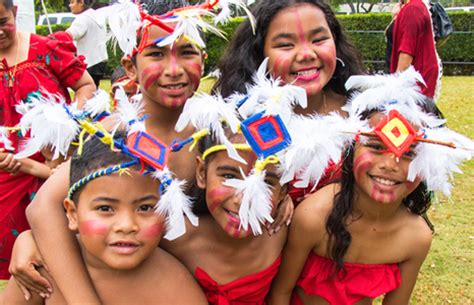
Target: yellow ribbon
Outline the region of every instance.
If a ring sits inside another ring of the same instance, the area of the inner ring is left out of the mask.
[[[220,151],[226,150],[227,148],[227,146],[223,144],[218,144],[220,145],[216,145],[209,148],[202,154],[202,160],[204,160],[211,154]],[[252,151],[252,148],[247,144],[232,144],[232,145],[236,150],[247,151]]]
[[[279,158],[275,155],[272,155],[262,160],[261,159],[257,160],[254,167],[255,169],[255,173],[261,173],[268,164],[276,164],[280,162]]]
[[[198,141],[209,133],[209,129],[207,128],[204,129],[193,134],[191,137],[193,140],[192,144],[190,145],[189,150],[190,152],[194,149],[197,144]]]

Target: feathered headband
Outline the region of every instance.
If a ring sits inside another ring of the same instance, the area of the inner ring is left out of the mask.
[[[292,109],[297,105],[306,108],[306,94],[304,89],[290,85],[280,86],[279,81],[267,77],[267,60],[265,60],[254,76],[253,83],[247,86],[247,95],[235,94],[226,101],[220,96],[199,95],[188,100],[185,106],[176,126],[176,131],[182,131],[189,123],[198,130],[194,135],[182,142],[176,142],[171,149],[179,150],[187,143],[193,142],[191,149],[202,136],[212,133],[219,143],[203,152],[203,160],[210,154],[217,151],[226,150],[231,158],[243,163],[246,163],[238,154],[237,150],[252,150],[258,158],[249,175],[242,180],[238,179],[229,179],[225,181],[225,185],[233,187],[243,194],[239,214],[241,228],[247,230],[249,225],[255,235],[262,233],[261,224],[267,221],[272,222],[271,192],[268,185],[264,182],[266,164],[280,164],[281,173],[286,177],[289,170],[298,171],[302,168],[293,165],[297,158],[291,158],[286,155],[293,149],[293,138],[300,139],[293,134],[298,132],[295,128],[291,129],[292,122],[296,117]],[[222,125],[223,121],[233,133],[241,132],[245,137],[247,144],[232,144],[226,136]]]
[[[143,7],[128,0],[121,0],[111,7],[107,15],[110,32],[109,37],[117,42],[122,51],[127,55],[132,55],[139,52],[150,45],[146,45],[150,26],[157,26],[164,30],[168,34],[151,43],[160,47],[171,45],[177,40],[182,37],[186,39],[200,48],[205,48],[205,44],[201,36],[200,32],[209,32],[219,36],[225,39],[224,33],[213,24],[226,22],[231,17],[231,7],[244,10],[250,20],[252,25],[256,25],[254,18],[242,0],[209,0],[204,3],[180,8],[172,10],[164,14],[155,16],[149,15]],[[139,33],[142,37],[139,45],[137,47],[137,37]],[[217,9],[221,12],[216,14]]]
[[[167,217],[168,228],[165,238],[172,240],[185,233],[184,214],[188,217],[191,223],[196,226],[198,222],[197,217],[191,212],[191,200],[184,193],[184,182],[173,178],[173,174],[167,167],[170,148],[161,141],[146,132],[144,122],[145,118],[142,114],[143,107],[141,103],[130,103],[121,87],[117,92],[118,107],[115,116],[117,120],[117,125],[124,125],[128,134],[126,141],[119,141],[110,133],[104,129],[97,119],[106,109],[111,104],[107,93],[101,91],[91,100],[87,101],[84,112],[62,102],[58,103],[53,99],[45,97],[33,101],[32,106],[23,116],[20,125],[24,131],[30,130],[31,137],[26,145],[26,149],[17,154],[15,158],[22,158],[27,157],[44,147],[52,147],[55,156],[66,155],[69,147],[73,140],[79,137],[79,141],[77,153],[81,154],[84,134],[91,134],[97,137],[105,144],[131,157],[133,161],[103,169],[89,175],[79,180],[70,188],[68,196],[71,197],[78,189],[91,180],[101,176],[110,174],[137,164],[141,165],[143,173],[152,175],[152,177],[160,180],[160,199],[157,206],[157,212],[162,213]],[[41,126],[47,126],[50,133],[41,133],[45,129]]]
[[[376,111],[384,113],[386,117],[373,128],[369,127],[366,121],[361,121],[361,126],[357,132],[358,135],[373,137],[378,137],[388,147],[388,152],[392,153],[398,158],[411,149],[412,144],[417,144],[414,150],[415,156],[409,165],[408,180],[412,181],[419,176],[426,184],[429,191],[441,191],[446,195],[450,195],[452,172],[461,172],[459,168],[460,163],[471,158],[474,152],[474,142],[444,126],[445,121],[425,112],[423,108],[427,99],[420,93],[417,82],[423,82],[422,76],[411,67],[405,71],[394,75],[360,76],[351,76],[346,83],[346,90],[356,89],[361,91],[353,96],[345,108],[352,117],[360,120],[363,113],[369,111]]]

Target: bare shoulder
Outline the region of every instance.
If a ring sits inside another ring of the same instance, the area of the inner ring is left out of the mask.
[[[426,256],[431,244],[432,238],[432,232],[426,221],[423,217],[411,213],[407,211],[403,221],[402,232],[403,238],[406,242],[406,249],[410,249],[411,255],[409,256]]]
[[[325,226],[327,218],[333,206],[334,197],[339,190],[339,184],[331,184],[322,188],[302,201],[295,210],[292,226],[302,231],[301,233],[307,232],[316,233],[325,233]],[[312,234],[315,236],[323,236],[323,234]]]
[[[207,304],[207,302],[204,294],[192,275],[181,262],[180,262],[173,256],[167,252],[161,249],[157,249],[153,258],[152,266],[149,266],[160,275],[156,275],[155,280],[150,282],[153,287],[161,287],[160,298],[164,300],[163,304],[166,304],[167,299],[169,304]],[[156,284],[160,282],[160,286]]]

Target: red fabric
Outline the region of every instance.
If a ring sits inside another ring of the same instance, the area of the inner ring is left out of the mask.
[[[341,177],[342,174],[341,163],[335,164],[334,162],[330,161],[322,177],[313,191],[314,185],[309,185],[305,188],[298,188],[293,185],[298,181],[295,179],[289,183],[290,185],[288,193],[292,199],[295,207],[303,200],[309,195],[314,192],[331,183],[338,181]]]
[[[401,276],[398,264],[363,264],[345,263],[346,272],[345,276],[334,276],[334,262],[327,258],[319,256],[311,252],[308,258],[298,281],[297,285],[302,288],[305,294],[310,295],[316,295],[323,298],[332,305],[349,305],[360,301],[365,298],[374,298],[398,288],[401,282]],[[291,305],[296,305],[301,304],[297,297],[293,297]]]
[[[417,71],[421,74],[427,86],[421,85],[422,93],[431,98],[434,96],[438,75],[438,62],[435,49],[435,44],[432,27],[432,21],[428,10],[421,0],[410,0],[407,4],[403,6],[395,20],[393,32],[393,46],[391,58],[391,65],[390,70],[392,73],[396,71],[400,52],[407,53],[414,57],[412,64]]]
[[[75,56],[75,48],[69,35],[65,33],[57,33],[53,36],[43,37],[31,33],[29,50],[27,60],[13,67],[9,67],[4,59],[0,65],[0,126],[14,127],[22,116],[15,111],[15,106],[22,101],[27,102],[31,96],[48,92],[64,96],[69,103],[70,99],[67,87],[73,86],[83,74],[86,68],[83,59]],[[40,181],[35,177],[21,173],[13,176],[6,172],[0,170],[0,233],[0,258],[2,263],[0,267],[0,275],[4,276],[7,272],[6,267],[10,258],[12,242],[10,238],[14,239],[14,235],[28,228],[20,219],[12,219],[11,215],[23,215],[30,196],[36,192],[40,185]],[[11,133],[10,138],[16,153],[21,148],[26,139]],[[43,163],[44,159],[39,153],[31,158]],[[8,79],[14,71],[13,87],[9,87]],[[9,234],[8,238],[3,234]],[[4,144],[0,144],[1,149]],[[12,236],[11,232],[16,232]]]
[[[210,305],[262,305],[266,304],[265,298],[270,288],[271,283],[277,272],[281,261],[280,256],[273,264],[266,269],[257,273],[249,275],[226,284],[220,285],[216,282],[203,270],[197,267],[195,271],[195,276],[203,289]]]

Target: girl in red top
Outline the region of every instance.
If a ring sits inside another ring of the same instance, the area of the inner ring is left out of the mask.
[[[269,58],[268,70],[275,79],[279,77],[282,83],[303,87],[306,91],[308,99],[308,108],[297,108],[295,112],[306,115],[320,114],[324,115],[334,111],[341,113],[341,108],[345,105],[348,94],[344,87],[345,82],[349,76],[363,73],[362,66],[359,53],[347,38],[330,7],[324,1],[318,0],[263,0],[258,2],[252,11],[256,20],[256,27],[254,35],[250,20],[243,22],[234,34],[231,42],[219,65],[221,76],[216,84],[215,89],[226,97],[237,91],[245,94],[245,86],[265,58]],[[340,176],[339,168],[332,164],[319,184],[319,187],[329,183]],[[290,188],[290,194],[293,200],[299,202],[312,191],[313,185],[306,188]]]
[[[440,190],[449,195],[449,178],[460,162],[472,156],[473,142],[441,126],[445,122],[421,110],[427,99],[420,93],[417,84],[423,78],[411,68],[400,75],[386,77],[378,76],[354,77],[345,85],[352,88],[357,87],[365,91],[354,98],[348,108],[350,116],[363,122],[354,133],[359,134],[345,154],[341,183],[328,185],[310,196],[297,207],[282,259],[282,264],[271,292],[270,305],[286,304],[329,304],[333,305],[372,304],[373,298],[385,294],[383,305],[399,305],[408,304],[420,268],[428,252],[432,237],[431,225],[424,216],[430,205],[432,191]]]
[[[75,48],[68,34],[62,33],[48,37],[43,37],[38,35],[20,32],[16,30],[15,21],[17,8],[11,0],[1,0],[0,6],[0,126],[9,129],[16,126],[22,116],[14,108],[21,102],[28,103],[30,96],[48,93],[61,95],[70,103],[70,99],[67,87],[72,88],[76,93],[76,98],[79,100],[91,97],[95,87],[89,75],[85,72],[86,66],[81,58],[75,56]],[[13,159],[13,155],[21,149],[25,139],[18,136],[16,132],[10,132],[8,138],[10,145],[0,142],[0,279],[9,279],[8,268],[12,247],[17,235],[29,227],[25,216],[25,209],[41,184],[41,180],[34,176],[26,173],[32,161],[26,160],[20,161]],[[44,162],[44,157],[38,153],[30,158],[35,161]],[[41,174],[41,178],[46,178],[48,174]]]

